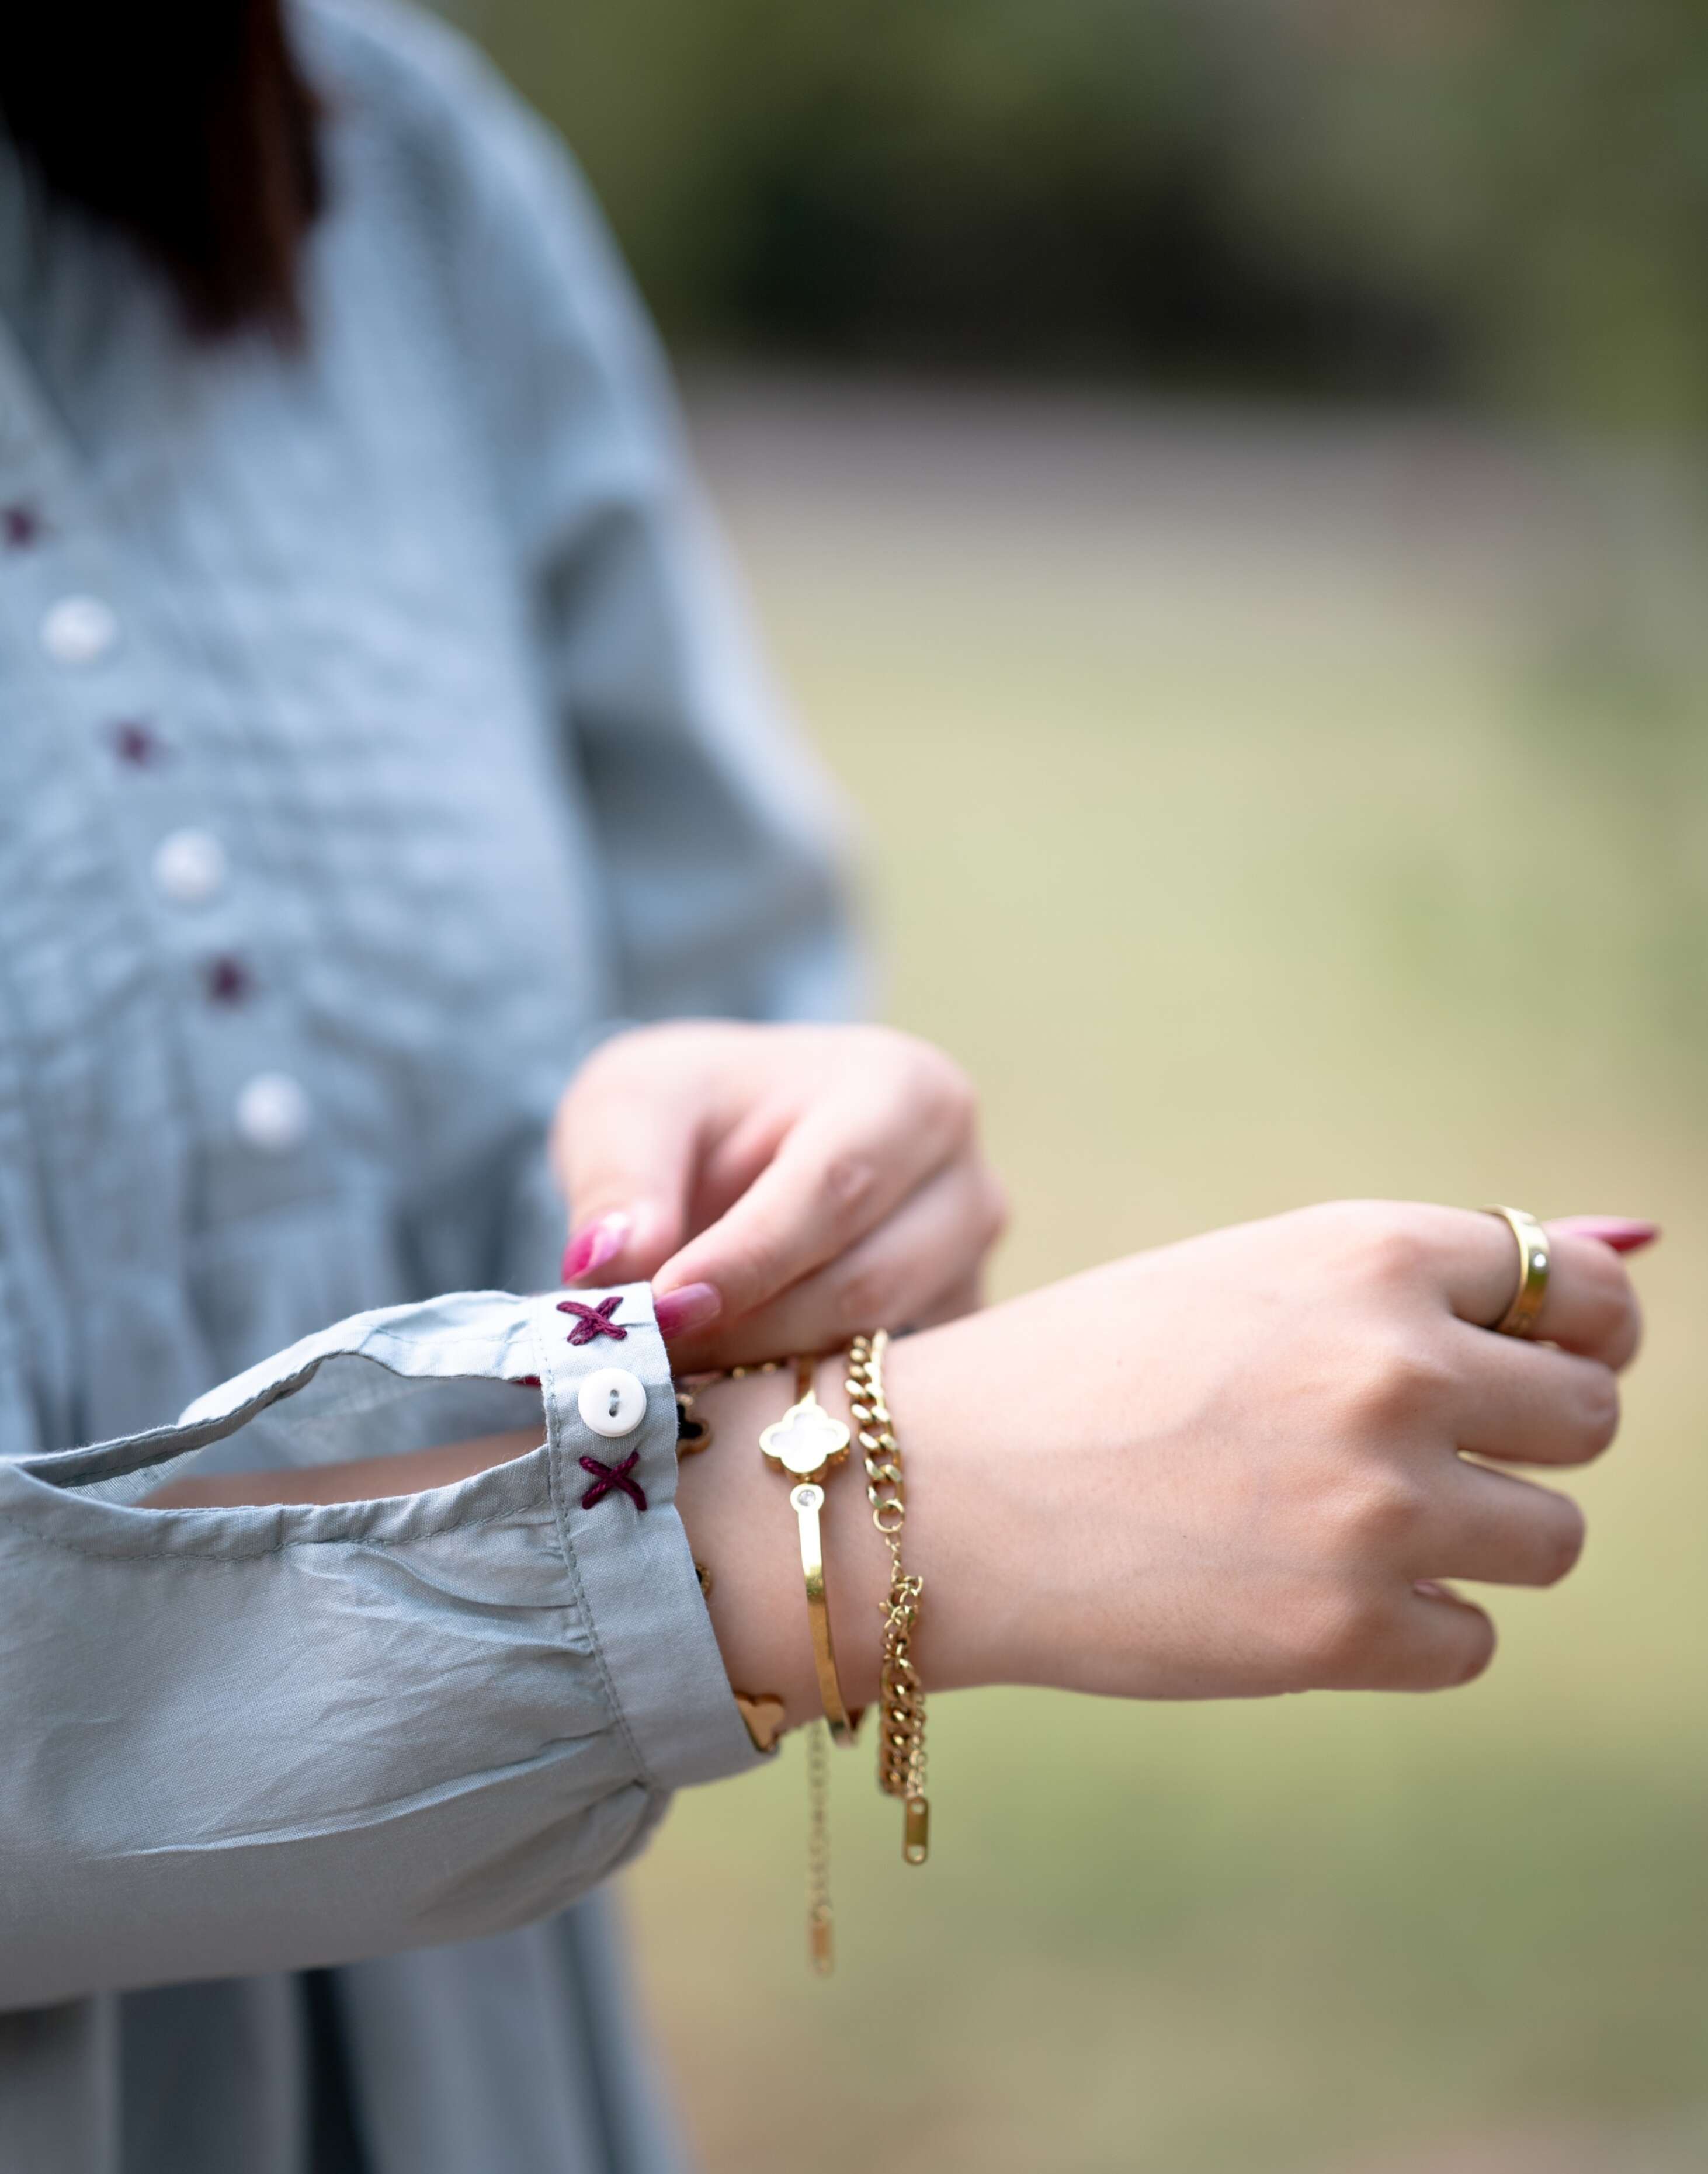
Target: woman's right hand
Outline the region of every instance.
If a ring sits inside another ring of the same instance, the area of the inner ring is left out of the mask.
[[[1240,1696],[1317,1688],[1426,1689],[1465,1683],[1485,1668],[1495,1632],[1484,1610],[1441,1589],[1442,1579],[1545,1587],[1572,1568],[1584,1544],[1582,1514],[1569,1496],[1516,1475],[1511,1466],[1576,1467],[1608,1447],[1619,1422],[1618,1374],[1638,1348],[1639,1309],[1619,1257],[1653,1230],[1593,1219],[1554,1223],[1552,1275],[1535,1342],[1489,1333],[1516,1288],[1516,1248],[1508,1227],[1490,1214],[1421,1205],[1362,1202],[1313,1208],[1137,1256],[891,1346],[889,1397],[910,1462],[909,1555],[927,1578],[918,1656],[927,1685],[1019,1681],[1147,1699]]]

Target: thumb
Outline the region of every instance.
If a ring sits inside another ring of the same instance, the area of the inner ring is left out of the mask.
[[[597,1277],[606,1282],[647,1280],[686,1240],[689,1203],[699,1158],[704,1113],[680,1089],[630,1071],[572,1087],[559,1106],[553,1131],[551,1155],[569,1206],[570,1232],[560,1271],[565,1284]]]

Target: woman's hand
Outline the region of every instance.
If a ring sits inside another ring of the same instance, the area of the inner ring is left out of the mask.
[[[835,1346],[878,1320],[915,1326],[948,1319],[978,1304],[981,1262],[1004,1225],[1004,1198],[977,1144],[976,1095],[960,1068],[930,1046],[889,1029],[684,1022],[635,1030],[607,1042],[581,1068],[560,1103],[552,1136],[554,1165],[577,1221],[564,1263],[565,1282],[651,1279],[673,1360],[681,1371]]]
[[[1431,1206],[1354,1203],[1312,1209],[1154,1252],[1041,1291],[895,1353],[891,1403],[916,1436],[943,1443],[943,1459],[920,1472],[918,1543],[953,1563],[956,1605],[938,1604],[945,1634],[969,1643],[954,1671],[1143,1697],[1235,1695],[1312,1688],[1426,1689],[1466,1682],[1488,1665],[1495,1635],[1484,1611],[1443,1591],[1442,1579],[1546,1587],[1572,1568],[1584,1544],[1583,1516],[1570,1497],[1516,1476],[1511,1466],[1579,1466],[1606,1449],[1618,1426],[1618,1373],[1637,1349],[1640,1317],[1625,1270],[1611,1247],[1556,1223],[1551,1280],[1535,1342],[1490,1334],[1516,1289],[1516,1250],[1511,1231],[1492,1215]]]
[[[887,1383],[908,1470],[907,1560],[926,1579],[917,1658],[928,1688],[1014,1681],[1149,1699],[1242,1696],[1313,1688],[1426,1689],[1465,1683],[1488,1665],[1495,1636],[1486,1613],[1446,1590],[1443,1579],[1545,1587],[1578,1560],[1584,1522],[1573,1501],[1510,1469],[1584,1464],[1611,1442],[1619,1414],[1617,1374],[1635,1352],[1640,1322],[1611,1223],[1554,1223],[1552,1277],[1535,1342],[1490,1334],[1517,1286],[1517,1250],[1507,1226],[1488,1214],[1418,1204],[1350,1203],[1311,1209],[1132,1257],[891,1345]],[[703,1409],[737,1398],[712,1454],[684,1466],[681,1501],[695,1549],[716,1571],[714,1617],[736,1683],[783,1691],[794,1719],[814,1710],[790,1519],[779,1485],[748,1445],[774,1382],[746,1381],[707,1393]],[[831,1602],[850,1699],[873,1695],[885,1559],[853,1478],[830,1483]]]

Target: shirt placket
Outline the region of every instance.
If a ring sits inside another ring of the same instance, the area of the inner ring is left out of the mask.
[[[175,1094],[194,1147],[192,1219],[219,1220],[329,1189],[330,1149],[280,957],[269,946],[268,931],[278,922],[264,873],[223,813],[219,777],[188,738],[149,652],[147,626],[73,447],[9,335],[0,327],[0,603],[10,627],[19,716],[36,738],[39,775],[59,775],[68,827],[80,819],[84,836],[66,863],[84,890],[103,882],[119,889],[140,978],[152,981],[170,1024]],[[63,927],[76,942],[82,900],[66,896]],[[20,824],[32,815],[26,775]]]

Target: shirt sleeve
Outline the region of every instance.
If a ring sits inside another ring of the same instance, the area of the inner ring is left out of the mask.
[[[645,1286],[576,1295],[601,1328],[544,1298],[474,1293],[360,1316],[300,1344],[197,1401],[171,1429],[0,1465],[0,2007],[41,2006],[90,1991],[337,1963],[496,1932],[557,1911],[609,1874],[641,1846],[675,1787],[742,1771],[756,1761],[724,1674],[675,1503],[675,1396]],[[542,1424],[542,1446],[516,1461],[440,1490],[345,1505],[156,1511],[139,1501],[205,1446],[254,1425],[295,1436],[293,1462],[325,1461],[435,1438],[478,1410],[489,1425]],[[580,1409],[581,1383],[603,1367],[619,1367],[635,1424],[617,1437],[592,1430]]]
[[[591,813],[587,849],[602,861],[617,1011],[644,1019],[682,1014],[830,1018],[858,1008],[863,994],[845,906],[845,821],[824,778],[787,725],[760,662],[741,597],[696,482],[659,344],[592,197],[561,141],[455,32],[384,5],[317,0],[311,19],[335,31],[332,66],[363,77],[370,109],[386,116],[399,193],[433,224],[434,262],[468,369],[463,391],[500,494],[564,745]]]

